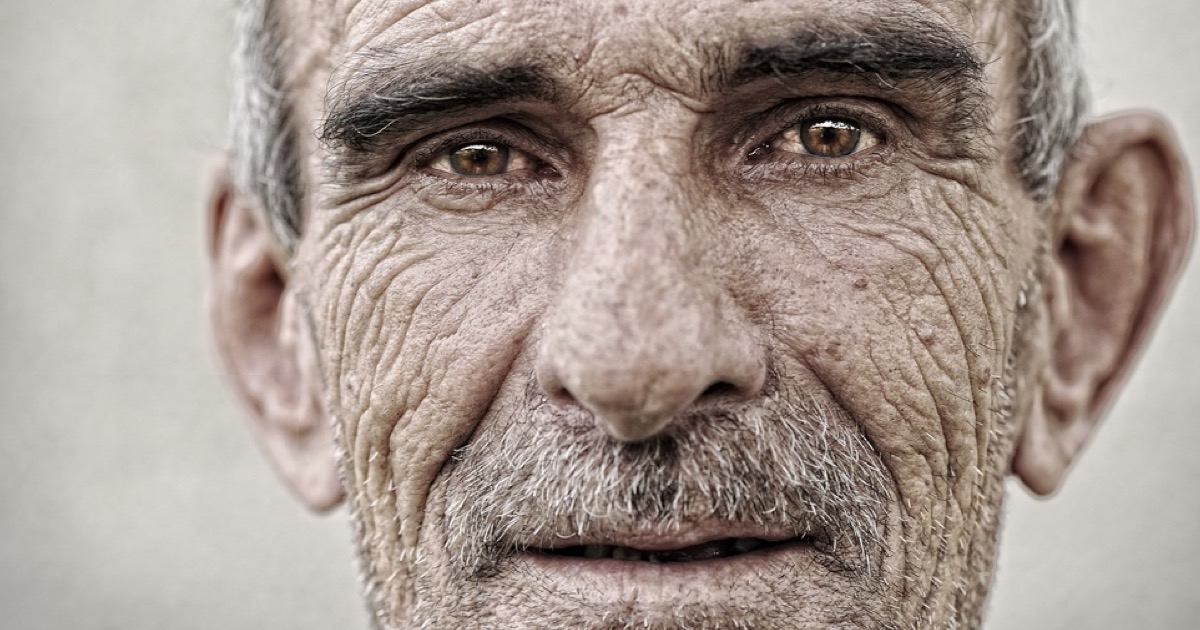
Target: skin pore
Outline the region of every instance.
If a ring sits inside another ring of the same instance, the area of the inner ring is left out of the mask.
[[[214,319],[225,360],[253,410],[264,448],[301,497],[318,508],[347,497],[355,523],[369,601],[380,628],[966,628],[979,626],[991,577],[1006,474],[1013,470],[1036,490],[1051,492],[1120,379],[1186,250],[1190,211],[1167,130],[1147,121],[1111,123],[1049,204],[1034,203],[1013,171],[1011,133],[1016,115],[1012,16],[993,7],[929,0],[629,2],[294,2],[283,13],[294,34],[295,110],[304,127],[306,207],[302,237],[291,253],[270,237],[261,214],[228,191],[214,198]],[[1073,324],[1099,291],[1080,279],[1098,264],[1116,274],[1099,315]],[[1109,181],[1107,167],[1130,146],[1145,148],[1121,167],[1142,179]],[[1134,213],[1123,207],[1153,188],[1169,191]]]

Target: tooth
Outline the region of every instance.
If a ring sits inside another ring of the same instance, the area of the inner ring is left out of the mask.
[[[646,555],[646,559],[648,562],[657,564],[662,562],[659,555],[656,553],[651,552]]]
[[[603,558],[606,556],[605,552],[604,545],[590,544],[584,546],[584,558],[594,559]]]

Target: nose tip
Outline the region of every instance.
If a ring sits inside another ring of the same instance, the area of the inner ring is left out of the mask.
[[[578,405],[591,413],[597,425],[615,440],[626,442],[643,441],[663,433],[688,412],[726,405],[751,397],[761,390],[765,376],[765,369],[761,362],[750,360],[735,366],[713,362],[693,362],[689,365],[661,365],[647,370],[646,358],[622,366],[575,360],[561,356],[540,361],[537,376],[540,386],[552,402],[561,406]],[[713,370],[719,367],[738,369]]]

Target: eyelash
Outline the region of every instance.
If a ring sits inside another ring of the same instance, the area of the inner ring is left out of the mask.
[[[536,152],[524,148],[526,143],[515,140],[512,135],[486,128],[477,128],[452,132],[439,138],[431,144],[420,147],[412,153],[411,162],[417,169],[426,169],[437,159],[450,150],[469,144],[478,143],[492,143],[502,145],[526,155],[536,166],[538,171],[549,167],[547,161],[538,157]],[[475,188],[493,186],[497,180],[515,180],[528,175],[515,173],[483,178],[456,177],[452,174],[439,171],[435,176],[458,184]],[[474,180],[469,184],[463,180]]]
[[[821,162],[802,161],[798,160],[791,162],[778,161],[754,165],[754,168],[769,177],[791,180],[847,180],[855,178],[859,172],[859,164],[846,158],[819,158]],[[804,158],[809,156],[798,156]]]
[[[489,130],[472,130],[455,132],[437,139],[433,144],[423,146],[414,151],[411,158],[415,167],[426,167],[442,153],[458,146],[474,142],[481,143],[494,143],[511,144],[509,139]]]
[[[823,103],[806,108],[797,115],[792,114],[787,117],[788,123],[778,128],[774,133],[758,142],[745,156],[747,162],[752,164],[758,159],[755,154],[762,151],[789,156],[787,159],[792,162],[806,162],[805,172],[812,170],[823,175],[829,174],[829,167],[851,165],[862,160],[864,156],[856,153],[841,157],[819,157],[787,152],[774,151],[771,147],[772,142],[789,130],[807,121],[826,118],[843,119],[859,124],[863,130],[871,133],[877,137],[877,144],[862,151],[872,155],[890,144],[891,137],[887,130],[890,125],[882,116],[862,108],[853,108],[835,104]]]

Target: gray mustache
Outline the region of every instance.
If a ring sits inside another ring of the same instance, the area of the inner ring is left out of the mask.
[[[876,576],[883,553],[882,531],[889,500],[894,494],[878,453],[845,411],[798,394],[787,395],[776,389],[756,401],[720,413],[690,414],[677,420],[674,431],[637,444],[613,441],[599,429],[555,416],[561,412],[549,404],[523,405],[492,426],[482,427],[472,441],[455,452],[446,474],[446,551],[460,577],[483,580],[503,570],[505,559],[528,549],[558,542],[612,539],[635,532],[671,533],[686,525],[709,524],[747,525],[809,537],[832,570]]]

